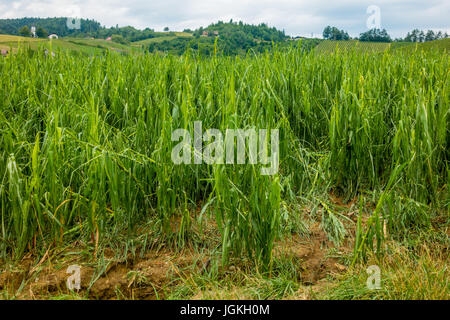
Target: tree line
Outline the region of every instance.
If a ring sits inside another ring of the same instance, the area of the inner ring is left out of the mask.
[[[415,29],[408,33],[405,38],[398,38],[393,41],[391,37],[385,29],[375,29],[377,28],[366,31],[360,34],[359,38],[357,37],[353,38],[354,40],[374,42],[390,42],[394,41],[399,42],[422,42],[438,40],[448,38],[447,32],[444,33],[441,31],[436,32],[432,30],[424,31],[417,29]],[[323,38],[327,40],[350,40],[352,39],[345,30],[340,30],[336,27],[327,26],[323,31]]]
[[[93,34],[102,28],[98,21],[87,19],[80,19],[80,29],[71,29],[67,27],[67,18],[62,17],[58,18],[29,18],[7,19],[0,19],[0,33],[5,34],[16,35],[31,36],[31,27],[36,27],[36,34],[39,29],[42,38],[45,34],[56,34],[61,37],[70,36],[78,36],[82,35]]]
[[[219,36],[219,46],[223,53],[231,55],[246,52],[251,49],[258,52],[263,51],[271,47],[273,43],[281,43],[289,38],[284,31],[279,30],[264,23],[257,25],[246,24],[241,21],[237,22],[231,20],[227,22],[220,21],[212,24],[205,28],[201,27],[193,31],[188,29],[183,31],[193,34],[195,40],[189,39],[177,38],[171,41],[165,41],[158,43],[152,43],[147,49],[151,51],[160,50],[158,51],[183,52],[188,48],[194,48],[200,44],[208,53],[214,49],[214,37]],[[56,34],[61,37],[71,36],[76,37],[91,37],[103,39],[111,37],[112,41],[124,44],[157,37],[174,35],[167,26],[164,33],[156,32],[152,29],[148,28],[140,30],[131,26],[121,27],[117,26],[107,28],[94,20],[80,19],[80,29],[72,29],[67,26],[67,18],[61,17],[59,18],[34,18],[0,19],[0,33],[25,36],[31,36],[31,26],[36,27],[36,37],[44,38],[51,34]],[[347,32],[336,27],[328,26],[323,31],[323,38],[329,40],[355,40],[375,42],[390,42],[394,41],[409,42],[424,42],[448,38],[448,34],[431,30],[425,31],[415,29],[408,33],[404,39],[400,38],[393,40],[385,29],[374,29],[361,33],[359,37],[351,38]]]
[[[205,55],[209,55],[216,53],[227,55],[236,55],[245,53],[251,50],[256,53],[263,52],[272,48],[274,44],[284,43],[288,36],[282,31],[263,23],[258,25],[252,25],[246,24],[241,21],[237,22],[231,21],[227,22],[220,21],[205,28],[201,27],[193,31],[185,29],[184,32],[191,32],[194,36],[190,38],[177,38],[169,41],[155,42],[149,44],[147,49],[151,52],[159,51],[176,54],[182,54],[190,49],[195,50],[199,53]]]

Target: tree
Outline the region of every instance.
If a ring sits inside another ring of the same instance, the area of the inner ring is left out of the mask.
[[[42,38],[46,38],[48,36],[48,32],[43,28],[42,27],[38,27],[36,31],[36,33],[37,37]]]
[[[408,32],[408,33],[404,40],[407,42],[419,42],[420,38],[420,33],[421,31],[417,29],[415,29],[410,32]]]
[[[123,44],[125,45],[129,43],[130,42],[121,35],[115,34],[111,36],[111,41],[118,43]]]
[[[169,30],[169,27],[165,27],[164,30],[166,32],[170,31]]]
[[[335,27],[328,26],[324,29],[323,33],[323,37],[324,39],[333,40],[349,40],[350,38],[348,34],[348,33],[343,30],[339,30],[339,29]]]
[[[391,38],[385,29],[379,30],[381,29],[372,29],[364,33],[361,33],[360,36],[359,40],[361,41],[374,42],[392,42]]]
[[[323,32],[323,38],[325,39],[329,39],[331,38],[331,34],[332,30],[331,31],[331,26],[327,26],[327,28],[326,26]]]
[[[4,34],[19,35],[19,32],[22,27],[27,26],[31,29],[31,26],[41,27],[47,31],[50,35],[54,33],[61,37],[72,35],[76,36],[83,35],[93,35],[100,30],[103,29],[99,23],[93,20],[81,19],[81,29],[71,29],[67,27],[67,18],[59,17],[61,18],[29,18],[7,19],[0,19],[0,34]]]
[[[425,36],[425,41],[432,41],[436,39],[435,33],[431,30],[428,30]]]
[[[31,35],[31,33],[29,28],[27,27],[29,26],[24,26],[19,29],[19,35],[26,37],[32,36]]]
[[[434,32],[433,30],[429,30],[425,33],[424,31],[417,29],[415,29],[410,32],[408,32],[406,36],[403,40],[403,41],[408,42],[423,42],[437,40],[443,39],[449,36],[447,35],[442,33],[442,31]]]
[[[424,42],[425,38],[425,35],[423,31],[420,31],[419,34],[418,38],[419,42]]]

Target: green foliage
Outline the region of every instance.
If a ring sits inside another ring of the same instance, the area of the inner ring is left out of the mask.
[[[24,26],[19,29],[19,35],[26,37],[32,36],[31,35],[31,33],[30,29],[26,26]]]
[[[129,40],[128,42],[123,36],[116,34],[114,34],[113,36],[112,34],[111,41],[122,44],[126,45],[129,44]]]
[[[360,38],[359,39],[360,41],[375,42],[392,42],[391,38],[385,29],[376,29],[376,28],[360,34]]]
[[[42,38],[46,38],[48,37],[48,33],[44,28],[40,27],[38,27],[36,31],[36,33],[37,37]]]
[[[328,26],[324,29],[323,34],[323,38],[327,40],[350,40],[348,33],[343,30],[339,30],[339,29],[335,27]]]
[[[450,148],[448,85],[449,57],[438,50],[386,51],[381,54],[355,51],[323,55],[291,44],[286,48],[274,48],[272,52],[231,57],[217,54],[210,58],[188,52],[182,56],[149,54],[137,56],[121,56],[107,52],[96,57],[82,57],[59,51],[52,57],[43,50],[35,52],[21,49],[14,55],[0,59],[0,167],[1,255],[20,257],[34,246],[40,248],[77,238],[101,240],[112,227],[125,226],[128,232],[138,229],[142,220],[152,215],[162,240],[190,241],[190,228],[195,212],[215,218],[222,239],[220,247],[225,264],[232,257],[246,255],[267,271],[273,271],[272,250],[275,240],[281,236],[284,204],[298,196],[311,199],[313,192],[332,189],[348,197],[366,191],[382,192],[365,230],[361,224],[357,253],[360,258],[380,233],[382,221],[405,226],[429,226],[434,210],[442,210],[442,194],[448,191]],[[175,165],[171,160],[173,129],[185,128],[192,133],[195,120],[202,120],[204,128],[217,128],[223,132],[230,128],[280,129],[280,169],[275,176],[260,176],[260,165]],[[338,214],[324,205],[322,226],[337,243],[346,235]],[[422,210],[415,215],[414,206]],[[397,232],[393,224],[389,230]]]
[[[442,31],[435,32],[432,30],[428,30],[425,34],[425,32],[418,29],[414,29],[406,35],[406,36],[403,40],[399,39],[402,41],[409,42],[425,42],[437,40],[440,40],[448,38],[448,36],[447,32],[443,33],[442,32]]]
[[[215,36],[214,32],[217,32],[219,37],[231,38],[235,41],[241,41],[244,43],[256,39],[262,41],[277,42],[285,40],[287,37],[283,31],[279,31],[274,27],[270,28],[267,24],[252,25],[243,23],[242,21],[236,22],[231,21],[227,23],[220,21],[218,23],[212,24],[205,28],[200,28],[194,31],[194,36],[201,36],[204,32],[208,33],[208,36]]]
[[[85,19],[80,19],[80,30],[70,29],[67,26],[67,18],[61,17],[59,18],[28,18],[6,19],[0,19],[0,34],[21,35],[19,30],[24,27],[30,28],[32,26],[40,27],[46,30],[50,34],[56,34],[61,37],[66,36],[85,35],[94,33],[101,28],[100,23],[93,20]]]
[[[286,41],[284,34],[277,31],[273,41],[267,41],[255,38],[253,34],[244,32],[244,26],[248,27],[256,33],[262,29],[261,34],[269,27],[264,25],[260,27],[235,24],[232,24],[217,24],[221,26],[225,25],[224,29],[226,32],[214,30],[205,31],[201,28],[194,33],[194,37],[183,37],[171,38],[167,37],[167,40],[159,41],[153,41],[147,46],[148,52],[163,52],[177,55],[181,55],[189,51],[193,51],[193,54],[198,54],[203,56],[222,55],[227,56],[244,55],[248,53],[258,54],[268,51],[272,51],[275,47],[285,49],[292,47],[300,47],[304,50],[308,51],[315,47],[321,40],[315,39],[307,39],[295,41]],[[202,34],[207,31],[208,36]],[[229,31],[228,26],[231,26]]]
[[[133,27],[129,26],[119,28],[117,27],[105,28],[101,28],[96,32],[92,36],[96,38],[105,39],[114,35],[121,36],[129,42],[135,42],[143,40],[148,39],[154,38],[162,35],[155,33],[154,30],[147,28],[143,30],[138,30]]]

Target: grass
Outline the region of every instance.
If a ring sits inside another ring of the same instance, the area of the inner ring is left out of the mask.
[[[363,52],[382,52],[391,47],[389,43],[366,42],[362,42],[355,40],[344,41],[330,40],[326,40],[320,42],[315,48],[316,52],[325,53],[330,53],[339,50],[339,52],[346,52],[354,50],[360,50]]]
[[[320,53],[347,52],[355,50],[363,52],[370,52],[374,53],[379,52],[383,52],[386,50],[403,50],[412,51],[417,49],[426,50],[436,50],[450,51],[450,39],[443,39],[441,40],[430,41],[422,43],[400,42],[387,43],[371,42],[361,42],[357,40],[342,41],[330,40],[320,41],[318,45],[315,48],[315,52]]]
[[[157,43],[165,41],[170,41],[179,38],[188,38],[192,37],[192,34],[179,32],[176,32],[174,36],[170,36],[164,35],[157,37],[134,42],[130,45],[135,46],[149,45],[151,43]]]
[[[87,39],[65,38],[65,40],[74,44],[83,46],[87,47],[98,48],[104,50],[111,50],[117,52],[129,54],[136,54],[143,53],[138,49],[131,46],[118,43],[101,39]]]
[[[99,56],[79,56],[66,49],[72,46],[94,50],[86,41],[59,41],[45,42],[47,48],[56,52],[54,58],[39,47],[35,52],[21,47],[16,54],[0,59],[0,139],[0,260],[18,261],[32,253],[39,262],[49,250],[54,250],[79,241],[97,265],[93,281],[105,273],[108,265],[102,258],[105,248],[112,249],[123,261],[163,246],[176,251],[191,248],[198,254],[212,256],[207,276],[191,277],[180,268],[172,269],[177,282],[166,286],[165,297],[195,296],[194,292],[217,289],[227,282],[230,291],[243,290],[254,299],[295,297],[300,288],[298,262],[273,256],[277,243],[293,233],[308,238],[307,224],[317,223],[336,247],[349,240],[356,250],[341,257],[349,268],[363,268],[370,259],[381,259],[386,270],[395,270],[395,276],[388,278],[390,289],[374,298],[394,297],[399,298],[442,297],[433,286],[447,274],[437,255],[424,260],[406,253],[395,261],[384,260],[391,240],[403,244],[414,235],[430,232],[436,218],[448,221],[449,145],[449,56],[438,50],[345,50],[324,55],[297,49],[239,57],[162,56],[150,54],[123,56],[104,50]],[[261,165],[175,165],[171,160],[173,129],[184,128],[192,132],[196,120],[203,120],[203,128],[216,128],[222,131],[233,128],[280,129],[280,169],[274,176],[260,176]],[[415,281],[403,296],[400,289],[414,268],[398,270],[401,257],[409,257],[411,266],[419,260],[431,285],[423,289]],[[133,269],[126,279],[139,287],[146,283],[146,276]],[[352,203],[351,210],[343,212],[330,199],[330,193],[338,196],[344,204]],[[230,266],[246,264],[245,272],[234,277],[225,273]],[[343,290],[363,278],[350,272],[349,279],[342,281]],[[338,297],[359,298],[373,297],[359,291]],[[126,296],[128,288],[120,287],[114,294],[119,298]],[[213,226],[211,233],[205,234],[206,221]],[[300,215],[299,207],[309,210],[308,216]]]
[[[140,49],[129,46],[120,44],[110,41],[99,39],[88,39],[66,38],[48,40],[46,39],[36,39],[34,38],[0,35],[0,48],[10,50],[8,49],[13,48],[13,52],[17,52],[18,48],[21,47],[29,48],[35,51],[39,50],[40,48],[51,49],[80,53],[89,56],[102,54],[107,50],[115,51],[115,52],[127,54],[137,54],[142,53]]]
[[[25,37],[20,36],[8,35],[0,34],[0,43],[5,43],[22,41],[23,42],[33,42],[46,41],[44,40],[35,38]]]
[[[411,51],[416,49],[429,50],[436,49],[444,51],[450,51],[450,39],[446,39],[438,40],[421,43],[416,44],[406,43],[395,43],[393,44],[393,48],[398,49],[403,49]]]

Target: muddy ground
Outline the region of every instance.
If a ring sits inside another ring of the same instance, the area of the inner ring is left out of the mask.
[[[32,255],[25,256],[19,265],[7,267],[0,275],[0,291],[8,292],[9,296],[19,299],[40,299],[71,294],[67,287],[67,279],[71,276],[67,272],[67,268],[71,265],[79,265],[81,269],[81,289],[76,291],[79,296],[91,299],[164,299],[166,291],[182,282],[182,278],[187,278],[193,273],[201,273],[207,271],[211,262],[209,257],[195,252],[189,249],[181,251],[175,251],[164,249],[146,253],[143,257],[134,258],[130,257],[125,261],[114,261],[113,253],[105,250],[105,262],[96,264],[86,260],[84,255],[76,256],[77,249],[67,249],[57,257],[49,258],[49,254],[45,255],[38,263]],[[318,223],[311,225],[309,236],[302,236],[296,235],[278,242],[275,247],[274,254],[287,256],[300,266],[300,276],[298,280],[303,286],[316,286],[330,275],[345,272],[346,267],[339,263],[338,259],[327,255],[327,250],[334,247],[320,227]],[[220,269],[222,273],[242,272],[240,265],[230,265]],[[351,248],[344,246],[336,249],[348,252]]]

